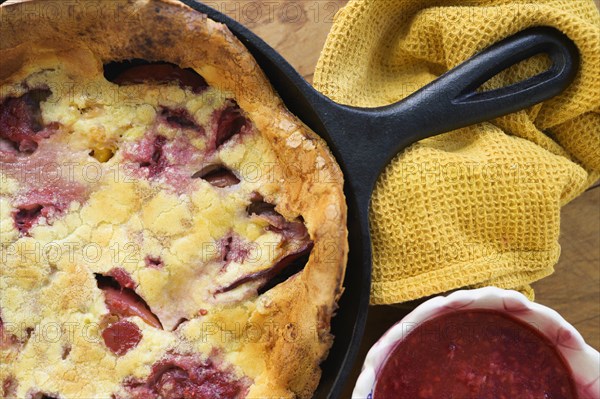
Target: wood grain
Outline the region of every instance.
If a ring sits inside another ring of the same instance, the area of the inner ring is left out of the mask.
[[[536,301],[555,309],[568,321],[575,326],[590,345],[600,351],[600,187],[585,193],[564,207],[562,211],[560,244],[562,249],[560,259],[555,268],[556,272],[552,275],[533,284],[536,294]]]
[[[332,25],[334,16],[343,6],[348,1],[344,0],[290,0],[270,1],[241,0],[237,1],[204,1],[204,3],[230,16],[250,29],[278,51],[303,76],[311,83],[313,72],[327,35]]]

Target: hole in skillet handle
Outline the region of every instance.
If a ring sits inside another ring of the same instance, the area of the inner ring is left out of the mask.
[[[567,87],[577,72],[578,50],[568,38],[553,28],[535,28],[542,32],[530,31],[519,35],[551,38],[559,41],[555,44],[562,48],[557,54],[563,53],[565,68],[556,68],[559,78],[551,83],[556,87],[551,91],[535,83],[526,89],[546,93],[541,98],[521,92],[521,98],[530,101],[521,103],[515,102],[513,108],[487,104],[488,114],[468,106],[478,102],[471,98],[471,103],[456,101],[460,94],[468,94],[470,87],[463,85],[459,91],[436,91],[435,82],[400,103],[373,109],[363,109],[337,104],[315,91],[281,56],[250,31],[232,19],[194,0],[180,0],[181,2],[219,22],[226,24],[251,52],[290,111],[302,119],[307,125],[325,139],[342,167],[346,180],[345,191],[349,206],[349,234],[351,254],[344,284],[346,288],[338,315],[332,320],[332,331],[337,336],[323,369],[323,376],[314,397],[339,398],[356,356],[366,320],[370,281],[370,249],[367,210],[372,187],[381,170],[396,153],[421,139],[507,114],[552,97]],[[438,108],[430,106],[432,98],[454,106]],[[443,82],[451,89],[455,79],[450,71]],[[472,91],[495,74],[479,81]],[[504,106],[511,105],[512,99],[504,99]],[[467,112],[458,109],[457,105],[466,105]],[[463,74],[465,80],[473,77],[468,72]],[[510,37],[506,41],[514,41],[516,37]]]
[[[476,93],[483,93],[500,88],[509,86],[509,85],[521,82],[547,71],[551,68],[552,62],[546,53],[541,53],[506,68],[493,77],[486,81],[474,90]]]
[[[578,49],[568,37],[556,29],[548,27],[537,27],[524,30],[497,43],[483,50],[402,101],[387,107],[371,110],[371,112],[382,112],[392,120],[397,131],[399,121],[405,125],[401,133],[412,134],[418,140],[444,132],[482,122],[523,109],[554,97],[566,89],[574,79],[578,70],[579,60]],[[540,54],[547,54],[552,65],[545,71],[519,82],[503,87],[485,91],[476,91],[485,83],[503,71],[523,61]],[[379,133],[393,135],[393,131],[384,131]]]
[[[524,99],[525,94],[528,98],[521,108],[546,100],[562,92],[573,80],[577,72],[579,63],[579,53],[573,42],[565,35],[553,28],[547,27],[538,27],[524,30],[487,49],[482,53],[489,52],[489,58],[500,56],[504,57],[495,65],[483,65],[480,75],[475,75],[472,83],[466,86],[455,99],[461,102],[471,103],[489,100],[496,100],[508,97],[516,100],[519,105]],[[524,61],[542,53],[549,57],[551,65],[544,71],[536,75],[504,87],[483,91],[477,91],[482,85],[500,73]],[[494,48],[505,44],[506,48],[500,51]],[[494,55],[494,50],[499,53]]]
[[[323,113],[325,125],[331,136],[330,145],[341,155],[338,159],[344,168],[345,177],[363,204],[368,204],[372,189],[380,173],[394,156],[417,141],[446,132],[483,122],[521,110],[556,96],[569,86],[577,74],[579,63],[579,54],[576,45],[565,35],[556,29],[548,27],[535,27],[517,33],[483,50],[403,100],[391,105],[375,108],[359,108],[332,103],[330,109]],[[549,69],[525,80],[499,88],[480,92],[476,91],[483,84],[506,69],[539,54],[546,54],[552,63]]]

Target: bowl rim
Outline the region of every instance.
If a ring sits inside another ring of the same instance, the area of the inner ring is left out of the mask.
[[[352,399],[372,399],[377,374],[391,351],[419,324],[434,317],[459,310],[474,309],[489,309],[504,312],[532,326],[550,340],[561,354],[571,369],[576,388],[580,399],[600,399],[600,353],[585,342],[580,333],[556,311],[546,306],[531,301],[519,292],[492,287],[485,287],[476,289],[456,291],[446,296],[438,296],[425,301],[385,332],[382,336],[370,349],[366,357],[352,395]]]

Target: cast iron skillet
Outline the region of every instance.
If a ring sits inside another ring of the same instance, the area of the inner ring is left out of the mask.
[[[351,107],[335,103],[315,90],[273,49],[241,24],[213,9],[194,0],[179,0],[183,3],[217,21],[225,24],[251,52],[288,108],[326,141],[341,167],[345,178],[345,192],[348,208],[348,225],[350,250],[344,284],[345,288],[337,314],[332,321],[332,331],[336,338],[327,359],[322,365],[323,375],[315,395],[319,398],[336,398],[340,396],[346,379],[353,366],[364,330],[369,300],[371,277],[371,248],[368,215],[371,194],[377,177],[388,162],[401,150],[422,139],[501,116],[530,106],[553,97],[563,91],[574,79],[579,63],[578,50],[572,41],[555,29],[546,27],[530,28],[489,47],[402,101],[388,106],[368,109]],[[545,52],[553,63],[549,69],[531,78],[509,86],[485,92],[476,91],[481,85],[501,71],[523,60]]]

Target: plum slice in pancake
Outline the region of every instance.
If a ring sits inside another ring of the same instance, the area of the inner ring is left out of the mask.
[[[50,124],[45,126],[41,118],[40,103],[46,99],[51,95],[51,91],[46,88],[40,88],[29,91],[18,97],[12,97],[4,98],[0,106],[0,152],[8,152],[31,153],[36,150],[40,141],[50,136],[56,128],[56,124]]]
[[[74,104],[46,89],[33,89],[18,97],[7,97],[0,106],[0,117],[9,124],[3,131],[3,145],[0,160],[5,176],[15,181],[17,187],[11,200],[13,222],[17,238],[65,240],[86,227],[110,226],[113,233],[108,248],[135,243],[137,262],[109,257],[107,264],[92,260],[84,252],[82,260],[95,277],[105,311],[99,318],[99,345],[117,358],[130,356],[143,348],[150,331],[175,334],[182,325],[219,309],[252,300],[266,284],[271,288],[282,281],[271,283],[295,261],[308,256],[314,245],[301,218],[286,219],[260,192],[267,186],[267,194],[277,188],[265,177],[258,180],[243,173],[246,165],[275,160],[251,121],[235,100],[217,93],[215,102],[194,111],[188,107],[198,93],[215,91],[199,75],[162,62],[126,70],[112,80],[124,87],[184,91],[187,101],[175,104],[158,100],[148,108],[150,116],[137,126],[136,134],[118,129],[101,144],[80,126],[91,127],[122,114],[121,105],[102,98],[97,104],[87,102],[76,118],[69,117]],[[248,377],[238,378],[216,368],[209,358],[194,359],[175,351],[153,366],[153,374],[144,382],[122,382],[130,397],[180,397],[182,391],[192,395],[210,392],[235,398],[247,390]],[[91,232],[79,239],[78,247],[98,246]],[[97,157],[108,147],[112,155],[105,160]],[[119,197],[129,191],[133,192],[131,198]],[[51,76],[60,79],[60,74],[54,71]],[[171,219],[170,213],[183,217]],[[122,219],[113,217],[123,212]]]

